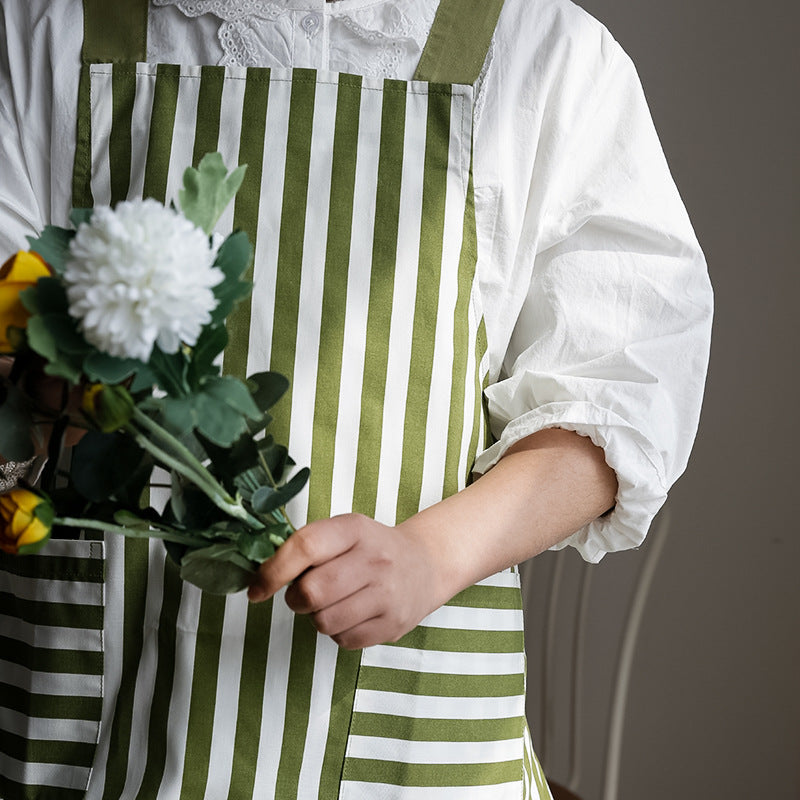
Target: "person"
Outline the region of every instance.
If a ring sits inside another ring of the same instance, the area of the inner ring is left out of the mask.
[[[174,199],[183,169],[211,150],[248,167],[244,186],[219,229],[244,228],[254,240],[253,296],[234,311],[224,368],[235,375],[276,368],[293,382],[273,424],[298,463],[311,465],[311,485],[288,509],[299,530],[263,568],[248,594],[218,599],[182,583],[160,544],[118,539],[54,540],[40,556],[0,562],[9,645],[1,654],[0,795],[64,798],[487,798],[550,797],[524,721],[524,655],[518,564],[548,548],[572,545],[592,563],[608,552],[637,546],[686,462],[697,423],[708,352],[711,298],[705,263],[657,140],[634,67],[606,29],[567,0],[157,0],[0,2],[0,144],[0,244],[9,254],[46,223],[66,224],[69,209],[144,196]]]

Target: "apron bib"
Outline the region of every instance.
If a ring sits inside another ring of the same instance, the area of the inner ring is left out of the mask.
[[[253,293],[229,318],[230,343],[224,354],[224,371],[241,376],[270,368],[289,376],[291,390],[275,409],[274,433],[299,464],[311,466],[310,486],[287,509],[294,524],[355,510],[392,525],[466,486],[476,453],[489,443],[481,396],[487,379],[486,340],[476,276],[477,249],[471,167],[473,85],[483,63],[503,0],[442,0],[415,79],[407,82],[312,70],[146,64],[147,2],[84,0],[86,30],[73,193],[76,208],[149,196],[165,202],[177,196],[184,168],[218,149],[228,167],[248,164],[244,185],[217,227],[223,234],[242,227],[254,242]],[[13,785],[40,784],[40,798],[69,782],[75,797],[164,799],[334,798],[487,798],[550,797],[530,748],[524,714],[524,651],[518,571],[506,570],[459,594],[397,643],[346,652],[290,611],[281,598],[252,607],[243,594],[216,598],[182,582],[161,544],[107,537],[105,543],[107,593],[101,633],[106,653],[92,714],[83,711],[94,737],[82,756],[52,757],[61,784],[35,780],[34,772],[15,776]]]

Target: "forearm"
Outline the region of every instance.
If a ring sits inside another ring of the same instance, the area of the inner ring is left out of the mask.
[[[464,490],[421,512],[398,526],[426,550],[438,576],[439,600],[443,603],[464,588],[511,565],[520,563],[558,543],[612,507],[617,489],[616,474],[605,462],[602,451],[587,438],[566,430],[546,429],[521,440],[488,472]]]
[[[411,517],[395,528],[361,515],[349,514],[312,522],[290,537],[277,553],[262,565],[248,595],[253,602],[263,601],[289,583],[285,600],[296,613],[309,614],[318,630],[348,649],[395,641],[461,590],[498,571],[529,558],[568,536],[612,506],[616,490],[616,475],[605,463],[602,451],[580,435],[562,430],[543,430],[519,442],[491,471],[461,492]]]

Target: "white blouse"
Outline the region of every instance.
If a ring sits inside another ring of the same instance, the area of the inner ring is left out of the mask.
[[[477,89],[474,140],[474,178],[479,250],[478,271],[488,339],[491,385],[486,392],[492,430],[498,441],[478,457],[475,472],[485,472],[519,439],[548,426],[574,430],[601,446],[620,483],[615,509],[561,543],[575,546],[588,561],[597,562],[606,552],[639,546],[670,487],[685,468],[697,425],[709,349],[712,297],[704,259],[666,164],[633,64],[604,27],[568,0],[506,0]],[[148,60],[156,62],[307,67],[411,80],[439,0],[153,0],[148,33]],[[48,223],[66,224],[70,203],[82,30],[82,0],[0,0],[0,259],[25,246],[25,237]]]

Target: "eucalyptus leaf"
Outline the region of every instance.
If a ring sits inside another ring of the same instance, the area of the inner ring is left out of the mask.
[[[179,200],[182,212],[186,218],[205,231],[208,235],[212,234],[215,224],[235,195],[243,181],[246,165],[240,166],[229,175],[220,153],[206,153],[197,168],[187,168],[183,175],[184,188],[179,191]]]
[[[235,477],[258,465],[258,452],[257,445],[249,435],[242,436],[229,447],[220,447],[197,431],[195,434],[212,463],[214,472],[230,492],[235,488]]]
[[[277,483],[281,481],[286,467],[290,460],[288,456],[287,448],[274,442],[273,436],[267,436],[263,442],[259,444],[259,450],[261,457],[268,468],[273,481]]]
[[[213,537],[216,533],[209,528],[219,519],[222,513],[204,492],[183,478],[173,473],[170,506],[177,521],[204,537]]]
[[[274,544],[269,540],[269,536],[263,532],[255,533],[243,532],[238,538],[237,544],[240,553],[246,558],[259,564],[266,560],[274,554],[276,549]]]
[[[202,393],[211,396],[245,416],[256,420],[261,417],[261,412],[255,403],[247,385],[237,378],[230,376],[214,376],[205,381],[203,385]]]
[[[243,499],[249,503],[254,493],[269,480],[269,477],[260,464],[236,475],[233,482],[235,488]]]
[[[43,229],[39,237],[27,236],[31,250],[37,253],[48,263],[55,273],[59,275],[64,272],[69,256],[68,247],[75,234],[75,231],[49,225]]]
[[[277,403],[289,388],[289,380],[282,373],[267,371],[248,376],[247,381],[256,405],[262,412],[266,412]]]
[[[265,515],[277,510],[302,490],[308,479],[310,472],[308,468],[303,468],[285,484],[277,488],[269,486],[263,486],[254,493],[251,500],[251,504],[255,512]]]
[[[227,447],[233,444],[247,429],[245,418],[217,398],[202,391],[193,400],[193,409],[196,428],[204,436],[212,442],[220,446]]]
[[[25,462],[35,454],[30,432],[33,424],[30,411],[23,395],[17,387],[12,385],[5,385],[0,390],[5,397],[0,404],[0,455],[9,461]]]
[[[196,426],[199,432],[213,443],[223,447],[229,447],[247,431],[246,419],[258,419],[261,415],[246,386],[239,380],[230,376],[210,378],[203,383],[203,389],[193,396],[193,412]]]
[[[191,550],[185,554],[181,562],[180,574],[183,579],[197,586],[205,592],[222,595],[236,592],[246,589],[252,581],[256,566],[242,555],[235,544],[230,543],[212,545],[208,547]]]
[[[160,401],[162,410],[161,417],[162,424],[174,435],[180,437],[192,430],[196,423],[196,416],[194,412],[194,403],[193,398],[175,398],[167,397]]]

